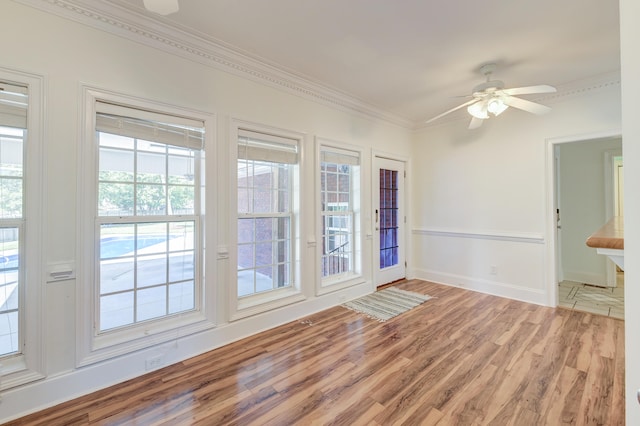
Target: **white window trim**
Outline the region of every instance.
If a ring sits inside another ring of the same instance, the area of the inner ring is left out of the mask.
[[[0,390],[5,390],[46,377],[44,346],[42,288],[45,281],[42,265],[44,241],[43,234],[44,213],[45,209],[44,185],[46,173],[43,169],[46,148],[44,144],[44,105],[45,79],[41,76],[0,68],[0,79],[27,86],[29,98],[27,113],[28,126],[24,171],[25,187],[25,214],[24,221],[26,225],[23,271],[21,286],[23,301],[20,308],[20,325],[23,336],[23,353],[0,361],[2,365],[1,371]]]
[[[211,248],[215,247],[215,200],[216,196],[215,171],[216,160],[214,136],[216,132],[214,115],[189,109],[177,107],[119,94],[110,91],[82,85],[81,89],[82,121],[79,138],[78,193],[78,272],[76,324],[77,329],[76,366],[83,366],[152,346],[215,327],[215,285],[216,269],[215,254]],[[95,141],[96,100],[126,105],[133,108],[199,120],[205,123],[204,160],[204,174],[207,178],[207,195],[204,199],[206,215],[201,215],[202,246],[198,248],[201,265],[201,310],[143,323],[136,326],[99,334],[95,327],[96,309],[96,256],[95,225],[97,185],[94,179],[97,167],[97,149]]]
[[[316,282],[316,295],[322,295],[364,283],[367,279],[363,271],[365,271],[364,240],[363,214],[364,202],[363,196],[365,192],[364,181],[364,150],[360,147],[320,137],[315,137],[315,154],[316,161],[314,173],[319,176],[321,172],[321,150],[350,151],[358,155],[360,164],[360,172],[358,178],[359,189],[357,194],[351,194],[351,197],[359,197],[359,211],[354,211],[353,218],[354,235],[353,240],[355,245],[354,250],[354,271],[323,278],[321,267],[318,267]],[[317,177],[315,190],[316,208],[316,240],[320,242],[316,248],[316,261],[319,265],[322,258],[322,237],[323,233],[322,224],[323,213],[319,202],[321,191],[321,180]]]
[[[300,243],[303,226],[300,213],[301,206],[302,170],[302,165],[304,157],[304,146],[305,134],[237,119],[231,119],[230,130],[230,174],[229,178],[232,183],[230,193],[229,217],[232,218],[231,222],[229,239],[231,247],[235,248],[229,252],[230,277],[233,284],[229,292],[229,320],[233,321],[268,311],[305,300],[306,298],[301,289],[301,264],[302,248]],[[292,234],[292,279],[291,286],[284,288],[248,296],[238,297],[237,265],[238,257],[237,220],[238,216],[237,165],[238,158],[237,149],[239,134],[245,131],[278,136],[284,138],[296,140],[298,144],[298,160],[296,176],[293,180],[292,220],[291,224]]]

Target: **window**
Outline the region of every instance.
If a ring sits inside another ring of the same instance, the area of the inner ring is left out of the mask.
[[[285,138],[239,129],[238,134],[237,178],[238,202],[238,250],[237,259],[238,277],[237,296],[241,298],[280,289],[292,288],[293,282],[293,272],[294,172],[298,159],[298,149],[297,140]]]
[[[39,305],[42,278],[40,274],[41,216],[42,204],[40,198],[42,192],[41,165],[40,103],[42,82],[39,78],[0,70],[0,363],[2,367],[1,390],[43,377],[43,359],[41,351],[41,329]],[[22,81],[17,84],[13,78]],[[1,80],[8,77],[13,80]]]
[[[90,216],[95,218],[91,239],[95,248],[92,297],[94,306],[91,312],[94,328],[91,332],[97,348],[125,342],[197,322],[205,312],[203,303],[204,285],[204,178],[204,158],[205,124],[203,120],[145,109],[118,101],[96,97],[92,105],[95,116],[94,138],[90,138],[95,167],[93,188],[89,187],[92,203]]]
[[[358,269],[360,261],[357,256],[359,252],[358,241],[356,237],[356,227],[359,216],[359,192],[360,160],[358,152],[327,146],[320,146],[320,196],[322,240],[321,265],[321,276],[324,283],[332,283],[353,277]]]
[[[3,89],[0,93],[0,106],[15,105],[11,120],[8,115],[0,113],[0,357],[22,353],[23,334],[19,325],[21,306],[20,287],[23,282],[24,261],[21,269],[20,254],[24,241],[25,221],[23,197],[24,193],[24,149],[26,137],[26,118],[27,96],[25,87],[18,87],[0,83]]]

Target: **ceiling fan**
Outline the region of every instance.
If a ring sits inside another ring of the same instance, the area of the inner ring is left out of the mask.
[[[485,82],[474,87],[471,95],[472,99],[460,105],[430,119],[426,123],[432,122],[446,115],[467,106],[467,110],[472,117],[471,121],[469,125],[469,129],[475,129],[481,126],[484,120],[489,118],[490,115],[497,116],[503,112],[509,107],[512,107],[536,114],[543,114],[549,112],[551,108],[540,104],[516,97],[516,95],[522,95],[557,92],[554,87],[547,85],[540,85],[505,89],[503,81],[497,80],[491,80],[491,74],[496,70],[496,64],[491,63],[481,66],[480,71],[486,78]]]
[[[148,10],[155,13],[162,15],[168,15],[177,12],[179,8],[178,0],[143,0],[144,7]]]

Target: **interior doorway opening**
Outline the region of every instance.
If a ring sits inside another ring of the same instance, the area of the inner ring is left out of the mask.
[[[620,178],[622,170],[622,142],[619,134],[609,134],[548,141],[552,165],[550,190],[552,194],[552,217],[549,221],[552,271],[549,282],[554,288],[549,288],[552,306],[560,306],[620,318],[624,318],[624,274],[607,258],[597,254],[585,244],[587,238],[621,210],[623,182]]]

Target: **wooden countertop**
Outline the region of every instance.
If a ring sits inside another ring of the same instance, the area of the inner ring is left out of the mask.
[[[586,246],[597,248],[620,249],[624,250],[623,216],[615,216],[603,226],[591,235],[586,241]]]

